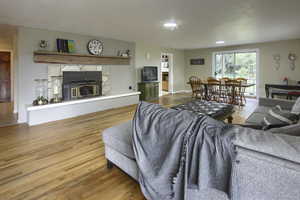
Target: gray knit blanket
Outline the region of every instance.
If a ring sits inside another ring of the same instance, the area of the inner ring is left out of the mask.
[[[234,127],[213,119],[207,116],[200,116],[188,111],[181,111],[163,108],[156,104],[142,102],[138,105],[133,122],[133,146],[137,164],[139,169],[139,181],[141,189],[145,197],[149,200],[199,200],[201,189],[208,188],[229,194],[230,188],[230,179],[232,162],[234,158],[234,147],[232,141],[235,136],[235,132]]]

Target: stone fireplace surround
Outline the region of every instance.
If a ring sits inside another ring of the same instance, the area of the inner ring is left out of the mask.
[[[80,72],[91,71],[101,71],[102,73],[102,96],[106,96],[110,95],[111,91],[110,75],[109,66],[89,65],[75,65],[51,64],[49,65],[48,66],[48,98],[49,100],[53,98],[53,96],[52,77],[63,76],[63,72],[66,71],[76,71]],[[62,93],[61,92],[60,97],[62,97]]]

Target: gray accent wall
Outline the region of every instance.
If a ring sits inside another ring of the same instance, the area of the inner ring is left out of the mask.
[[[75,34],[60,32],[43,30],[23,27],[19,27],[18,30],[18,78],[18,102],[19,122],[26,122],[27,118],[26,105],[31,104],[35,97],[35,84],[34,79],[39,78],[47,78],[47,64],[33,63],[33,52],[39,49],[39,40],[46,40],[50,42],[49,51],[56,51],[56,38],[70,39],[75,40],[77,52],[78,53],[88,54],[86,47],[89,40],[94,39],[98,39],[103,42],[104,48],[103,55],[112,56],[116,56],[119,49],[120,50],[130,49],[132,57],[131,60],[131,64],[127,66],[110,66],[111,82],[111,94],[122,94],[131,92],[135,90],[136,77],[135,62],[135,44],[136,43],[98,37],[86,36]],[[130,85],[134,88],[132,90],[128,89]]]

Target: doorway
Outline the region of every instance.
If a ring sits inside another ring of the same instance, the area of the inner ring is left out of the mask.
[[[0,103],[4,103],[11,102],[11,57],[10,52],[0,52]]]
[[[0,51],[0,126],[11,124],[16,122],[17,120],[17,115],[13,113],[12,89],[12,81],[11,76],[12,72],[11,65],[12,61],[11,59],[12,57],[11,52]]]
[[[173,54],[169,53],[162,53],[161,56],[161,71],[160,69],[161,75],[161,83],[160,96],[165,95],[166,95],[173,92]]]

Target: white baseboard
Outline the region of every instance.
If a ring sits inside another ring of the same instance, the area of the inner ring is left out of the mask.
[[[193,91],[191,90],[178,90],[180,91],[176,91],[172,92],[172,94],[181,93],[191,93]]]

